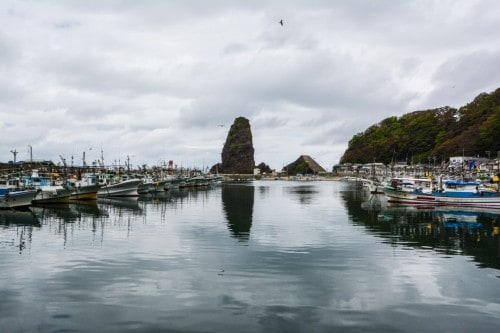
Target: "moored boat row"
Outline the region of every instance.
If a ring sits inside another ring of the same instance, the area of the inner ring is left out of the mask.
[[[440,177],[436,180],[428,179],[428,181],[422,180],[422,183],[428,184],[425,187],[419,186],[406,187],[403,182],[393,179],[390,183],[383,186],[383,193],[386,195],[388,203],[404,205],[433,206],[452,206],[471,207],[494,208],[500,208],[500,194],[497,181],[496,186],[490,186],[480,181],[472,181],[449,179],[444,179]]]
[[[140,195],[166,191],[172,188],[196,187],[209,186],[221,182],[223,178],[216,176],[204,175],[169,177],[162,179],[154,180],[149,178],[130,175],[98,174],[81,174],[76,177],[69,177],[65,179],[57,174],[42,174],[33,169],[30,176],[4,177],[0,178],[0,209],[9,209],[41,204],[66,203],[74,201],[95,200],[99,198],[126,197],[136,197]]]

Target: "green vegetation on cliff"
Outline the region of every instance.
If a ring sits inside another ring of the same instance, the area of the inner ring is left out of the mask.
[[[383,120],[379,123],[371,126],[363,132],[355,135],[349,142],[348,147],[341,159],[340,163],[360,163],[381,162],[386,164],[399,161],[406,161],[410,163],[425,163],[432,159],[438,162],[445,161],[451,156],[459,156],[463,154],[467,156],[488,156],[488,152],[493,159],[500,150],[500,88],[489,94],[483,93],[478,96],[470,103],[458,109],[447,107],[409,113],[399,117],[390,117]]]

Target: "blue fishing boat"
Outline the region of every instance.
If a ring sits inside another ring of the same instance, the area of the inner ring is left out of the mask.
[[[63,186],[60,180],[56,180],[53,178],[58,178],[58,175],[47,175],[39,174],[38,170],[34,169],[32,172],[31,176],[26,176],[22,177],[22,181],[25,187],[29,189],[33,188],[38,190],[37,195],[33,198],[32,203],[35,204],[58,203],[69,203],[70,197],[73,191]]]
[[[442,185],[430,193],[423,193],[419,191],[404,191],[397,188],[384,188],[384,192],[388,199],[388,202],[397,204],[412,205],[439,206],[443,205],[450,206],[472,207],[495,208],[500,208],[500,195],[498,191],[486,187],[480,182],[456,180],[446,180],[438,182]]]

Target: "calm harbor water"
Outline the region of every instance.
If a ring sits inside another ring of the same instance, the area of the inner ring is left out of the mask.
[[[379,197],[370,195],[342,182],[255,181],[250,183],[228,184],[208,190],[186,190],[129,200],[100,200],[95,204],[35,207],[26,212],[0,211],[0,332],[362,332],[497,332],[500,319],[500,212],[455,211],[387,207]]]

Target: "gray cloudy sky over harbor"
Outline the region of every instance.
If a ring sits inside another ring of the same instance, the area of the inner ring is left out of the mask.
[[[33,149],[33,158],[59,161],[59,154],[78,165],[85,150],[88,162],[99,158],[102,148],[106,164],[122,162],[129,156],[132,163],[153,165],[166,160],[187,167],[210,166],[220,161],[220,153],[230,126],[238,115],[248,118],[252,127],[256,163],[265,162],[277,170],[304,154],[310,155],[328,170],[338,162],[352,136],[386,117],[441,106],[461,107],[482,92],[491,92],[500,86],[500,2],[494,0],[350,1],[187,1],[62,1],[21,1],[1,0],[0,8],[0,161],[13,160],[12,149],[18,150],[17,160],[28,160],[29,144]]]

